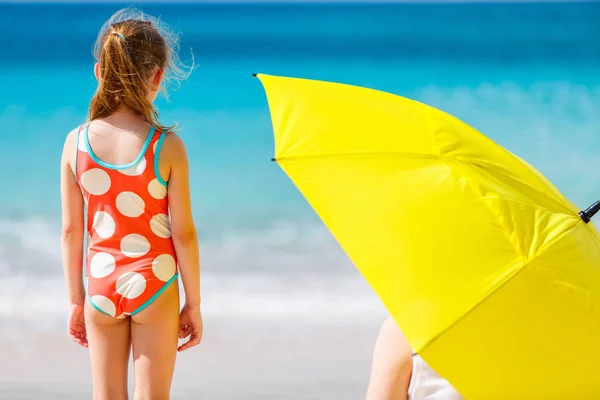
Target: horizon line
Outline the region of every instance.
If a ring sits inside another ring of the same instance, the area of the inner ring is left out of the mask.
[[[600,0],[136,0],[39,0],[0,0],[0,4],[4,3],[17,4],[128,4],[132,5],[155,4],[209,4],[213,5],[218,4],[341,4],[339,5],[348,4],[463,4],[467,3],[472,4],[514,4],[518,3],[523,4],[548,3],[598,3]]]

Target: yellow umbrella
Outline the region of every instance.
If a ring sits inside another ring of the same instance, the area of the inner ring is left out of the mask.
[[[387,307],[417,352],[467,399],[600,399],[600,235],[588,219],[600,208],[599,202],[582,213],[535,169],[460,120],[424,104],[384,92],[342,84],[258,74],[267,94],[275,138],[275,160],[292,180]]]

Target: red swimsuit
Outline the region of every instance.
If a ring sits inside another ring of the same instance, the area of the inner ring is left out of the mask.
[[[100,311],[113,317],[120,318],[135,314],[149,305],[168,285],[177,280],[177,261],[171,237],[170,222],[168,214],[167,183],[159,176],[158,161],[165,134],[152,128],[137,159],[128,165],[112,165],[99,160],[91,149],[88,138],[88,123],[80,129],[77,139],[76,177],[87,205],[87,229],[89,233],[89,247],[86,262],[88,298],[92,305]]]

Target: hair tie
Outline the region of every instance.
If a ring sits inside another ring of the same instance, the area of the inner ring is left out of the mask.
[[[118,35],[122,40],[126,40],[125,36],[121,33],[117,32],[113,32],[113,34]]]

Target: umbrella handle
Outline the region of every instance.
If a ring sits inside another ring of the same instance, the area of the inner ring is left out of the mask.
[[[581,211],[579,214],[580,217],[586,224],[590,222],[591,218],[599,211],[600,211],[600,201],[597,201],[589,207],[584,211]]]

